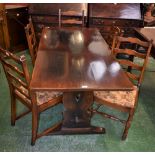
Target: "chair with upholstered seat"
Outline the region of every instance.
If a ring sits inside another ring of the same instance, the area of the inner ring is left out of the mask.
[[[119,121],[124,124],[125,124],[125,128],[122,136],[122,140],[125,140],[127,136],[136,107],[138,100],[139,89],[141,85],[144,73],[145,68],[149,58],[150,52],[152,46],[152,42],[145,42],[135,38],[128,37],[128,38],[117,36],[115,36],[113,42],[112,49],[112,53],[113,55],[124,68],[124,70],[126,74],[133,83],[135,85],[133,90],[131,91],[95,91],[94,94],[94,102],[95,100],[97,105],[93,110],[93,114],[97,113],[108,118]],[[115,116],[113,116],[109,114],[104,113],[103,110],[101,112],[101,108],[104,104],[105,105],[121,111],[126,112],[128,113],[128,117],[127,120],[123,120]],[[145,48],[147,52],[145,53],[139,53],[134,50],[125,48],[126,49],[121,49],[121,43],[126,43],[137,44]],[[131,61],[127,59],[117,59],[117,54],[121,54],[119,53],[123,54],[136,57],[143,61],[141,65]],[[128,66],[132,67],[132,72],[128,72]]]
[[[32,22],[32,18],[30,16],[29,21],[29,22],[25,28],[25,31],[28,44],[29,50],[33,65],[34,65],[37,54],[38,45],[37,42],[35,34],[34,27]]]
[[[59,27],[70,26],[76,26],[80,27],[78,26],[84,27],[84,11],[83,9],[81,13],[74,11],[66,11],[62,12],[60,8],[59,10]]]
[[[41,112],[60,103],[62,103],[62,93],[60,92],[52,91],[48,91],[42,92],[40,91],[36,93],[36,95],[37,103],[32,103],[31,95],[29,89],[30,79],[31,79],[29,74],[28,69],[26,62],[25,56],[23,55],[19,57],[18,57],[10,52],[5,50],[0,47],[0,59],[2,63],[6,77],[7,78],[10,90],[11,102],[11,125],[15,125],[16,120],[27,114],[32,111],[32,145],[35,144],[36,139],[47,134],[51,131],[53,130],[53,125],[52,127],[47,129],[40,133],[38,133],[39,116]],[[26,106],[28,110],[17,116],[16,103],[17,105],[16,100],[18,100]],[[35,110],[32,109],[36,108],[35,109]]]

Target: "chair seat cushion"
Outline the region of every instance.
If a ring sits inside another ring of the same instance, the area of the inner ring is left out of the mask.
[[[52,91],[38,91],[40,92],[36,92],[37,96],[37,104],[40,105],[53,99],[62,95],[62,92]]]
[[[63,92],[49,91],[38,91],[37,93],[36,91],[37,104],[40,105],[53,99],[63,94],[61,93]],[[29,96],[28,91],[27,89],[22,86],[20,86],[20,90],[21,88],[22,93],[16,89],[15,90],[15,94],[16,94],[21,98],[25,99],[27,102],[31,103],[31,102],[30,98],[26,97]]]
[[[110,103],[119,105],[125,107],[133,108],[135,104],[136,98],[136,96],[138,92],[138,89],[135,85],[134,90],[130,91],[95,91],[94,94],[95,98],[99,98],[98,99],[106,102],[110,102]]]

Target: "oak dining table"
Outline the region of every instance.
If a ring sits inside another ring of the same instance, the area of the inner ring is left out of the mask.
[[[30,84],[30,89],[32,96],[32,101],[35,102],[35,95],[37,91],[59,91],[63,92],[63,104],[64,108],[63,113],[63,118],[62,122],[60,126],[57,130],[53,130],[52,134],[56,133],[61,134],[82,134],[105,133],[105,128],[97,127],[91,125],[91,114],[90,110],[93,103],[93,91],[102,90],[106,91],[127,90],[133,90],[133,84],[129,80],[126,74],[124,73],[119,64],[113,57],[110,50],[108,45],[100,33],[98,29],[94,28],[55,28],[45,27],[42,32],[41,38],[39,44],[38,51]]]

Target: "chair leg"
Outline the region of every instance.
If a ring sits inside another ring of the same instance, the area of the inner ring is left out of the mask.
[[[134,113],[135,110],[133,109],[131,109],[129,113],[128,119],[125,126],[124,132],[122,138],[122,140],[125,140],[127,137],[128,131],[131,125],[131,121],[132,121]]]
[[[37,138],[38,127],[39,117],[38,110],[36,106],[35,105],[32,109],[32,137],[31,144],[32,146],[35,145],[35,142]]]
[[[11,125],[14,126],[15,126],[16,116],[16,99],[14,95],[15,94],[11,94]]]

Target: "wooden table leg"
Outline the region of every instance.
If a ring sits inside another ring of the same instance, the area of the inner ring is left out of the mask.
[[[105,128],[99,127],[91,126],[90,122],[91,120],[91,114],[89,111],[89,109],[93,103],[93,92],[88,92],[82,91],[84,92],[64,92],[63,95],[64,113],[63,111],[63,121],[61,125],[55,130],[48,134],[51,135],[63,135],[68,134],[66,135],[73,134],[101,134],[105,133]]]
[[[91,126],[90,123],[91,115],[89,111],[90,106],[93,104],[93,92],[86,92],[82,91],[84,92],[64,92],[63,97],[64,111],[63,116],[64,114],[64,118],[63,123],[61,128],[61,132],[68,134],[76,134],[81,133],[79,134],[86,133],[105,133],[105,129],[103,128]]]

